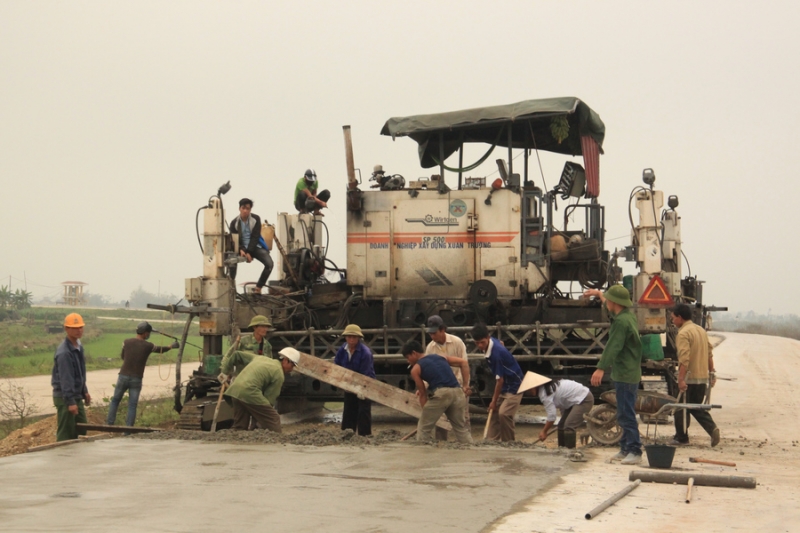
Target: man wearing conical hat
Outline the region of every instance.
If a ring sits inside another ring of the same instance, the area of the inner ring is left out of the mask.
[[[363,334],[359,326],[355,324],[348,324],[342,334],[345,342],[338,350],[334,359],[335,364],[371,378],[375,379],[374,358],[370,349],[362,342]],[[342,430],[351,429],[360,435],[365,436],[371,435],[371,401],[353,393],[345,392],[341,428]]]
[[[532,391],[531,393],[538,396],[546,412],[546,423],[539,436],[539,440],[544,441],[555,422],[557,409],[561,410],[561,418],[558,424],[559,438],[566,431],[575,431],[585,424],[583,416],[591,410],[594,404],[594,397],[588,388],[574,381],[566,379],[553,379],[533,372],[527,371],[518,392]],[[574,446],[574,440],[568,439],[570,443]],[[561,437],[558,444],[561,445]]]
[[[633,465],[641,463],[642,448],[635,411],[635,405],[641,374],[642,344],[638,331],[638,322],[631,309],[632,303],[629,292],[623,285],[612,285],[604,294],[595,289],[587,290],[583,295],[587,297],[596,296],[604,303],[609,313],[611,324],[606,345],[591,379],[592,386],[600,386],[606,371],[611,370],[611,379],[614,383],[617,402],[617,421],[622,430],[622,437],[620,443],[620,451],[609,460],[613,462],[619,461],[625,465]]]

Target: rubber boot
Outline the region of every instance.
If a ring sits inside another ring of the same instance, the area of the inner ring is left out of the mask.
[[[565,439],[564,430],[562,429],[558,429],[557,431],[557,435],[558,447],[564,447],[565,445]]]
[[[576,432],[571,429],[565,429],[564,432],[564,446],[569,449],[576,449]]]

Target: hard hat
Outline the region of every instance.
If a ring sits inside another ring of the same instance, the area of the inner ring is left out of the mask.
[[[137,325],[136,332],[136,334],[140,334],[139,335],[147,333],[151,333],[153,330],[152,326],[148,323],[148,322],[144,321]]]
[[[427,320],[427,327],[426,332],[430,334],[431,333],[435,333],[445,326],[443,319],[438,315],[430,315]]]
[[[77,313],[72,313],[65,316],[64,327],[70,327],[75,328],[84,327],[85,325],[81,315]]]
[[[313,183],[317,181],[317,177],[316,172],[312,169],[307,169],[304,174],[305,181],[306,180],[310,182]]]
[[[346,336],[351,335],[357,336],[363,338],[363,334],[360,327],[355,324],[348,324],[342,334],[342,336]]]
[[[279,351],[280,359],[287,359],[291,361],[294,365],[298,365],[300,360],[300,352],[292,348],[287,347]]]
[[[527,371],[525,375],[517,392],[517,394],[540,386],[553,380],[552,379],[542,375],[529,371]]]
[[[623,285],[617,284],[610,287],[604,294],[605,298],[610,301],[625,307],[630,307],[633,305],[628,290]]]
[[[253,317],[248,326],[248,328],[252,328],[256,326],[266,326],[272,328],[272,324],[270,320],[266,317],[262,315],[257,315]]]

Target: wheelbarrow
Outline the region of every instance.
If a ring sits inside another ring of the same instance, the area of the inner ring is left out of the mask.
[[[588,414],[584,415],[589,433],[596,442],[605,445],[616,445],[622,438],[622,428],[618,425],[616,415],[617,407],[616,392],[612,390],[601,394],[600,399],[605,402],[594,407]],[[669,395],[653,391],[638,391],[634,408],[636,413],[640,415],[644,414],[651,415],[647,420],[655,420],[661,415],[668,415],[679,409],[688,409],[709,410],[713,408],[722,408],[720,405],[681,403],[678,399]],[[645,438],[649,438],[650,421],[648,422]],[[654,424],[654,432],[653,441],[657,436],[657,424]]]

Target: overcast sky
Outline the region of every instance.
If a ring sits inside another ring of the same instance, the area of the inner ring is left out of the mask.
[[[35,297],[59,293],[61,281],[78,279],[89,284],[88,290],[120,301],[137,288],[183,295],[183,278],[202,275],[202,261],[194,230],[194,212],[228,179],[234,187],[225,198],[231,208],[242,195],[255,199],[254,212],[273,222],[278,212],[292,210],[293,185],[308,166],[316,169],[322,185],[333,193],[326,220],[333,229],[330,257],[344,264],[345,166],[341,125],[352,124],[356,166],[367,176],[374,163],[413,179],[430,173],[419,168],[415,142],[378,135],[388,117],[447,111],[556,96],[577,96],[598,112],[606,125],[605,155],[601,156],[601,202],[606,205],[608,248],[628,244],[627,199],[645,167],[655,168],[657,187],[680,198],[684,246],[693,273],[706,281],[705,303],[729,306],[734,311],[797,313],[800,290],[796,278],[799,180],[796,173],[800,117],[798,2],[691,1],[515,2],[440,1],[248,2],[47,2],[2,0],[0,8],[0,284],[22,289],[24,277]],[[550,188],[557,182],[565,157],[546,158],[544,174]],[[244,266],[239,281],[258,277],[257,266]]]

